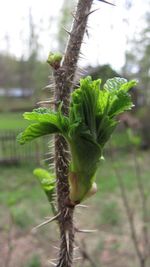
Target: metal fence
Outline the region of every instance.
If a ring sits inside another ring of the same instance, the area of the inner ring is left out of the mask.
[[[50,158],[51,152],[50,148],[49,148],[51,140],[48,136],[43,137],[23,145],[18,144],[16,140],[17,135],[22,131],[20,130],[8,130],[4,131],[0,131],[0,164],[6,164],[4,165],[13,164],[29,164],[33,163],[34,164],[38,164],[42,161],[48,159],[46,158]]]

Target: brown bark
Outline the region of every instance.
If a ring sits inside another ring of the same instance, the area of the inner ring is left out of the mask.
[[[69,197],[68,171],[69,161],[69,156],[68,147],[66,142],[62,136],[58,135],[55,138],[55,165],[57,181],[57,189],[58,211],[60,214],[58,221],[59,226],[60,230],[60,236],[61,240],[60,245],[59,259],[56,267],[72,267],[73,255],[74,229],[73,220],[73,215],[74,207],[67,206],[66,201]],[[70,99],[70,93],[73,87],[73,83],[74,79],[81,46],[83,39],[84,34],[86,29],[88,16],[89,15],[93,0],[79,0],[77,6],[73,24],[72,29],[69,35],[69,38],[64,57],[62,64],[58,69],[54,71],[55,87],[55,91],[56,111],[58,107],[58,103],[62,102],[62,113],[66,115],[68,114],[69,103]]]

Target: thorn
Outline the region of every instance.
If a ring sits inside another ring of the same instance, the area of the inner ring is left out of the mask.
[[[87,205],[78,204],[77,206],[76,204],[76,207],[89,208]]]
[[[79,59],[82,60],[84,59],[85,61],[86,57],[79,54]]]
[[[67,230],[66,229],[65,236],[67,247],[67,252],[69,256],[69,231]]]
[[[93,233],[98,231],[96,230],[89,230],[83,229],[79,229],[75,227],[75,231],[78,233]]]
[[[74,260],[74,262],[80,260],[82,260],[82,257],[76,257],[78,258],[74,258],[73,262]]]
[[[64,216],[66,219],[66,217],[68,213],[69,209],[67,208]]]
[[[85,55],[81,50],[79,54],[84,57],[85,57]]]
[[[72,86],[75,86],[73,87],[77,88],[81,87],[77,84],[77,81],[73,81],[71,82]]]
[[[78,20],[73,12],[71,12],[72,17],[78,22]]]
[[[99,10],[99,8],[96,9],[91,11],[85,16],[87,17],[93,13]],[[102,0],[98,0],[100,1]]]
[[[88,39],[89,39],[89,33],[87,29],[86,30],[86,34]]]
[[[50,149],[54,148],[54,139],[52,139],[52,140],[48,142],[48,146]],[[53,151],[50,152],[53,153]]]
[[[52,89],[55,88],[55,84],[53,83],[54,84],[50,84],[48,85],[43,87],[42,90],[48,89]]]
[[[89,74],[89,71],[84,69],[80,67],[78,67],[77,72],[77,73],[80,72],[78,73],[83,73],[85,76]]]
[[[113,4],[104,0],[97,0],[99,1],[110,5],[115,6],[115,4]]]
[[[52,168],[56,165],[54,163],[50,163],[49,166],[51,168]],[[47,161],[46,158],[45,161]]]
[[[45,161],[50,161],[54,160],[54,157],[48,157],[50,158],[46,158]]]
[[[51,261],[57,261],[59,259],[53,258],[55,259],[51,259]]]
[[[50,260],[47,262],[49,263],[53,266],[57,266],[57,264]]]
[[[56,101],[52,101],[47,100],[43,101],[40,101],[36,103],[37,105],[44,104],[54,104],[52,105],[56,104]]]
[[[60,215],[60,213],[57,214],[57,215],[45,221],[33,228],[31,232],[34,233],[35,233],[37,229],[55,220],[57,220]]]
[[[71,75],[67,77],[67,81],[71,81],[72,79],[72,73]]]
[[[71,33],[72,32],[68,31],[64,26],[63,29],[67,34],[71,35]]]
[[[50,206],[51,205],[54,205],[55,203],[55,201],[49,201]],[[52,218],[47,216],[43,218],[46,220],[50,220]]]
[[[44,217],[44,219],[49,220],[51,218],[49,217]],[[50,202],[49,202],[50,204],[52,203]]]

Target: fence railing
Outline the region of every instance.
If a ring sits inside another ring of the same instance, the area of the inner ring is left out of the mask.
[[[31,163],[38,165],[43,162],[52,163],[52,150],[50,144],[52,140],[53,139],[49,136],[45,136],[41,138],[37,138],[37,139],[24,145],[21,145],[17,143],[16,139],[17,135],[22,131],[20,130],[1,130],[0,133],[0,164],[7,164],[5,165],[12,164],[23,164],[21,163],[33,164]],[[130,150],[130,144],[128,143],[123,144],[123,142],[111,145],[111,149],[119,151],[126,151]],[[110,154],[110,147],[106,146],[105,150],[105,154]]]
[[[50,142],[50,138],[47,136],[38,139],[23,145],[18,144],[16,140],[17,135],[22,131],[20,130],[6,130],[4,131],[0,131],[0,164],[20,164],[24,163],[31,164],[31,163],[35,164],[39,164],[42,162],[41,161],[45,160],[51,156],[51,152],[48,143]]]

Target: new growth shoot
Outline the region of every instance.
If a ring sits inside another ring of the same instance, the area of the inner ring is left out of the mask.
[[[118,123],[117,116],[118,115],[123,112],[130,109],[133,105],[128,91],[137,83],[133,80],[128,82],[126,79],[117,77],[112,79],[107,80],[102,89],[100,79],[92,81],[91,77],[86,77],[85,79],[81,79],[79,88],[74,91],[71,96],[71,102],[69,108],[69,112],[68,116],[63,115],[61,111],[61,102],[57,112],[44,108],[35,109],[31,112],[24,113],[24,118],[35,122],[28,126],[18,137],[18,141],[22,144],[44,135],[58,133],[62,135],[69,145],[71,157],[68,179],[70,188],[68,199],[66,199],[66,205],[71,205],[75,206],[91,195],[96,192],[95,175],[98,166],[101,158],[103,155],[103,150],[106,143],[107,143]]]

